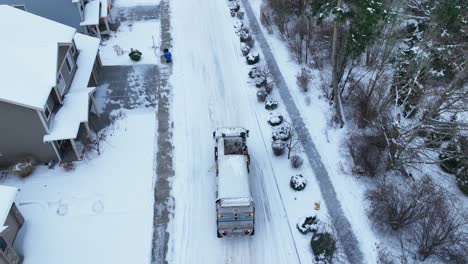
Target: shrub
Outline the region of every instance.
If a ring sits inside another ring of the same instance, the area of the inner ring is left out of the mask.
[[[254,79],[258,78],[262,76],[262,69],[260,67],[256,66],[252,68],[249,72],[249,77],[253,79]]]
[[[259,62],[260,58],[260,55],[259,54],[255,52],[252,52],[248,54],[246,58],[247,64],[252,65],[253,65]]]
[[[250,41],[252,39],[250,31],[246,28],[242,28],[239,32],[238,35],[239,33],[240,40],[242,43],[246,43]]]
[[[298,169],[296,168],[300,168],[303,164],[303,158],[301,156],[297,155],[292,155],[290,161],[290,163],[292,167]]]
[[[332,234],[327,232],[323,232],[325,233],[316,233],[312,236],[311,241],[311,247],[313,252],[315,256],[315,261],[319,262],[320,261],[327,263],[331,263],[334,254],[337,248],[336,247],[336,241]]]
[[[457,184],[459,188],[464,194],[468,196],[468,169],[464,169],[464,170],[457,174],[456,177]]]
[[[140,61],[140,60],[142,56],[142,52],[138,51],[140,50],[135,49],[131,49],[130,53],[129,54],[129,58],[130,56],[131,60],[136,61]]]
[[[236,1],[232,1],[234,2],[229,3],[229,8],[231,11],[232,12],[238,12],[240,9],[240,4]]]
[[[272,114],[269,119],[268,122],[271,126],[276,126],[280,125],[283,121],[283,116],[280,114]]]
[[[11,167],[11,171],[12,173],[24,178],[25,177],[29,176],[33,173],[35,164],[35,160],[32,158],[28,157],[18,162]]]
[[[286,126],[278,126],[280,127],[275,127],[273,131],[272,132],[272,138],[273,140],[277,140],[288,141],[291,135],[290,130],[290,128]]]
[[[309,70],[306,68],[304,66],[296,77],[298,86],[305,92],[309,91],[308,90],[309,83],[311,79],[311,75]]]
[[[241,43],[241,51],[243,56],[247,56],[248,55],[250,51],[250,47],[244,43]]]
[[[264,90],[260,90],[256,93],[257,97],[257,100],[260,102],[265,102],[267,95],[267,94]]]
[[[269,99],[265,101],[265,109],[269,110],[273,110],[277,108],[278,106],[278,102],[276,100],[272,99]]]
[[[272,82],[268,82],[264,87],[265,90],[267,94],[270,94],[272,92],[273,88],[274,87]]]
[[[267,83],[267,79],[262,77],[259,77],[255,79],[255,86],[258,88],[260,88],[266,85]]]
[[[275,156],[280,156],[284,154],[286,147],[286,142],[283,141],[278,139],[279,140],[274,140],[272,143],[272,149]]]
[[[60,165],[66,172],[70,172],[75,170],[75,166],[74,162],[70,161],[62,161],[61,160]]]
[[[364,175],[371,177],[379,176],[385,168],[387,157],[385,153],[387,146],[385,135],[379,131],[374,131],[368,130],[366,134],[357,134],[350,137],[348,143],[349,150],[354,162],[353,173]]]
[[[290,182],[290,187],[296,191],[300,191],[304,189],[306,187],[307,183],[306,179],[300,174],[299,175],[295,175],[291,177]]]
[[[299,219],[296,225],[296,226],[300,233],[305,234],[310,233],[308,232],[313,232],[313,233],[317,232],[318,228],[318,221],[316,216],[310,216],[308,217],[303,217]]]

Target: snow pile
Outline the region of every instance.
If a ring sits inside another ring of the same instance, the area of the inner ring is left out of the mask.
[[[283,126],[277,127],[273,129],[272,134],[272,139],[275,140],[280,140],[287,141],[290,137],[290,128],[287,126]]]

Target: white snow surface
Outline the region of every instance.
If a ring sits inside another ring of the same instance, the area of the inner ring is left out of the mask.
[[[114,2],[114,6],[121,7],[127,7],[151,5],[158,5],[160,2],[160,0],[115,0]]]
[[[2,35],[2,41],[0,41],[0,50],[2,50],[2,54],[0,66],[0,100],[40,110],[44,108],[47,99],[51,90],[56,84],[58,43],[71,43],[76,29],[6,5],[0,5],[0,31]]]
[[[249,174],[247,170],[246,159],[245,155],[220,155],[218,162],[219,166],[218,183],[218,198],[222,199],[227,198],[250,198],[251,194],[250,189],[249,178]]]
[[[101,6],[100,14],[100,18],[104,18],[108,17],[108,0],[100,0]]]
[[[4,225],[7,218],[10,210],[15,200],[16,195],[18,190],[17,188],[3,185],[0,185],[0,233],[4,230],[5,226],[2,225]]]
[[[111,263],[115,264],[134,263],[150,263],[153,222],[154,187],[153,170],[155,135],[155,110],[137,110],[124,111],[126,117],[118,121],[107,130],[107,138],[102,147],[102,154],[76,163],[75,171],[67,172],[57,165],[54,169],[49,169],[45,166],[39,166],[32,175],[24,179],[14,176],[8,177],[5,183],[19,188],[16,203],[25,218],[26,224],[20,231],[14,247],[25,257],[23,264],[36,264],[40,263],[57,264]]]
[[[110,39],[104,42],[100,49],[100,53],[103,65],[123,65],[146,64],[158,64],[160,60],[160,51],[159,47],[160,43],[160,20],[148,20],[146,21],[142,21],[122,22],[115,34],[111,35]],[[141,60],[137,62],[132,61],[129,57],[128,54],[132,48],[137,49],[142,52]],[[115,50],[117,46],[124,50],[125,54],[118,56]]]
[[[94,25],[98,25],[99,24],[100,12],[100,0],[92,0],[85,4],[84,11],[84,20],[79,24],[82,26]]]
[[[79,129],[81,123],[88,121],[89,109],[89,95],[95,91],[95,87],[92,88],[86,88],[66,95],[62,106],[55,116],[52,117],[49,134],[45,135],[43,139],[45,142],[68,139],[76,139]]]

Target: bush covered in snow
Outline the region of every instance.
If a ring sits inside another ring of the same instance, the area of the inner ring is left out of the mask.
[[[263,90],[259,90],[259,92],[258,90],[256,94],[257,96],[257,100],[260,102],[265,102],[267,95],[267,93]]]
[[[335,252],[337,248],[336,244],[336,240],[332,234],[327,232],[319,232],[313,234],[311,241],[311,247],[313,252],[315,256],[315,261],[322,263],[331,263]]]
[[[34,159],[30,157],[28,157],[18,162],[12,166],[10,170],[11,170],[12,173],[21,177],[26,177],[31,175],[34,170],[35,166],[34,168],[35,164],[36,164]]]
[[[248,55],[250,51],[250,47],[244,43],[242,41],[241,46],[241,51],[243,55],[243,56],[247,56]]]
[[[274,140],[278,140],[287,141],[290,137],[290,128],[286,126],[278,126],[280,127],[275,127],[272,132],[272,139]]]
[[[306,179],[300,174],[299,174],[291,177],[290,182],[290,187],[295,190],[297,191],[301,191],[302,190],[306,187],[307,183]]]
[[[252,68],[249,72],[249,77],[253,79],[254,79],[258,78],[262,76],[262,69],[260,67],[256,66]]]
[[[267,80],[266,79],[262,77],[259,77],[254,80],[255,84],[256,87],[259,88],[263,87],[267,84]]]
[[[271,126],[276,126],[280,125],[283,121],[284,117],[280,114],[274,113],[276,114],[271,114],[269,119],[268,122]]]
[[[274,86],[272,82],[267,82],[264,87],[265,90],[269,95],[272,91]]]
[[[318,220],[316,216],[310,216],[306,217],[301,217],[298,221],[296,225],[296,226],[300,233],[305,234],[312,232],[314,233],[318,231]]]
[[[273,110],[277,108],[278,106],[278,102],[274,99],[269,99],[265,101],[265,109],[269,110]]]
[[[468,141],[464,136],[459,138],[453,138],[452,142],[448,143],[441,151],[439,155],[439,163],[442,170],[448,173],[453,174],[456,176],[458,186],[462,192],[466,195],[468,195]]]
[[[252,52],[247,55],[246,60],[249,65],[253,65],[259,62],[260,59],[260,55],[256,52]]]
[[[239,33],[240,41],[243,42],[248,42],[252,39],[250,31],[246,28],[242,28],[239,32],[238,35]]]
[[[303,158],[299,155],[292,155],[290,161],[290,163],[292,167],[298,169],[296,168],[300,168],[303,164]]]
[[[286,142],[282,141],[284,140],[274,140],[272,143],[272,149],[275,156],[280,156],[284,154],[285,152],[286,146]]]
[[[142,52],[138,51],[140,50],[135,49],[131,49],[130,53],[129,54],[129,58],[130,56],[131,60],[136,61],[140,61],[140,60],[142,56]]]

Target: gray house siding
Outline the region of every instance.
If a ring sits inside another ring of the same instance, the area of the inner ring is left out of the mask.
[[[32,156],[40,162],[44,163],[53,160],[58,160],[57,155],[51,143],[43,143],[43,137],[46,133],[44,126],[36,110],[0,101],[0,167],[6,167],[28,156]]]
[[[82,33],[80,25],[81,19],[79,11],[77,4],[73,4],[71,0],[0,0],[0,4],[13,5],[25,5],[26,11],[55,21],[75,28]]]

